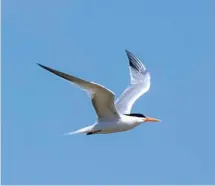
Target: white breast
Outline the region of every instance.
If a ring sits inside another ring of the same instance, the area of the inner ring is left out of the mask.
[[[96,130],[100,130],[102,131],[98,133],[113,133],[117,132],[126,131],[131,129],[137,126],[144,121],[141,118],[129,116],[121,115],[120,119],[109,121],[103,121],[96,124],[94,128]]]
[[[133,126],[133,127],[138,125],[142,123],[143,121],[143,119],[138,117],[130,116],[123,115],[121,116],[122,120],[122,124],[123,122],[125,126],[126,125]]]

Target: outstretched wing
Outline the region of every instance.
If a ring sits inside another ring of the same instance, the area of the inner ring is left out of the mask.
[[[56,75],[57,75],[77,85],[82,89],[86,91],[91,93],[91,100],[98,117],[98,119],[111,119],[115,117],[119,117],[119,115],[115,108],[114,101],[115,96],[113,92],[107,89],[101,85],[92,82],[86,81],[81,79],[53,69],[40,64],[37,64],[41,67]]]
[[[134,103],[137,99],[149,90],[150,86],[150,75],[149,73],[141,61],[130,52],[126,50],[126,53],[129,60],[129,68],[130,72],[131,84],[121,95],[117,100],[116,99],[115,105],[118,111],[119,112],[123,114],[129,114]]]

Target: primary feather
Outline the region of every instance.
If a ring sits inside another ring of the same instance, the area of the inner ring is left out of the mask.
[[[118,111],[119,112],[123,114],[129,114],[131,111],[133,105],[137,99],[149,90],[150,86],[150,75],[146,68],[141,61],[130,52],[126,50],[126,53],[129,60],[129,67],[131,83],[129,87],[126,88],[126,89],[117,100],[116,99],[115,105]]]

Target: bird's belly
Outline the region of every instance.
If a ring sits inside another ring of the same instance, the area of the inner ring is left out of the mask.
[[[123,121],[116,121],[114,122],[103,122],[99,123],[94,127],[99,130],[101,130],[97,133],[104,134],[113,133],[125,131],[129,130],[137,126],[136,124],[131,125],[131,124],[124,123]]]

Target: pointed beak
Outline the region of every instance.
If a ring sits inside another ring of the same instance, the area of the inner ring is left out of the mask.
[[[158,119],[153,118],[149,117],[146,117],[144,120],[144,122],[160,122],[160,120]]]

